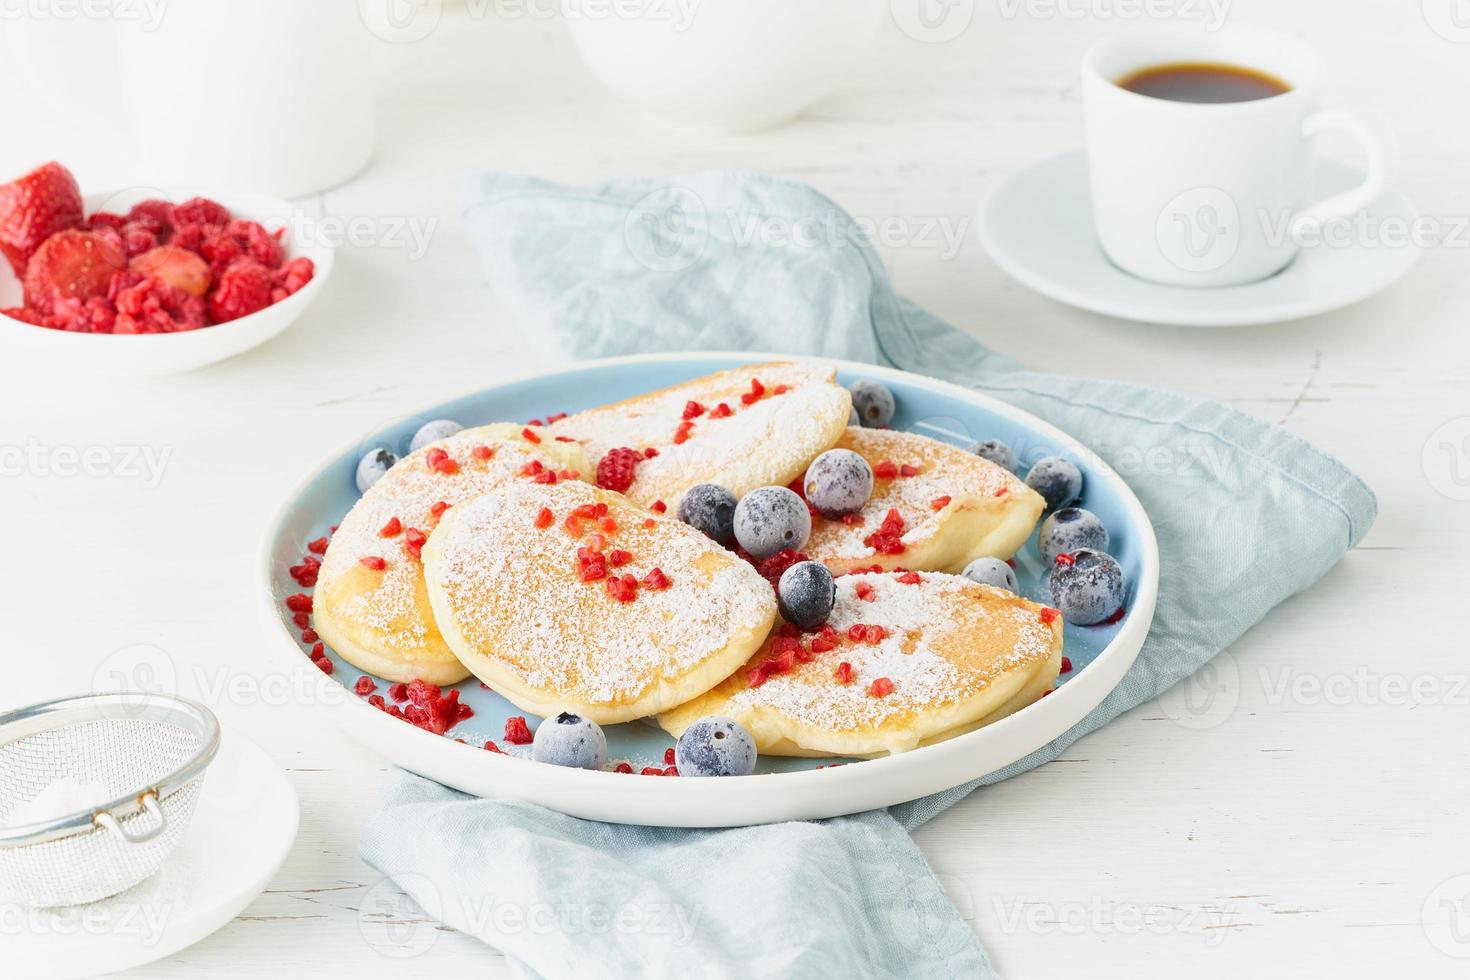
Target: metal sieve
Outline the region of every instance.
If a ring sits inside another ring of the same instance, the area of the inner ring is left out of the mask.
[[[37,704],[0,715],[0,902],[42,907],[73,905],[99,900],[132,887],[156,872],[183,835],[199,794],[205,771],[219,747],[219,724],[210,710],[190,700],[163,694],[113,693],[79,696]],[[16,826],[10,815],[39,797],[58,780],[105,786],[107,800],[86,809]]]

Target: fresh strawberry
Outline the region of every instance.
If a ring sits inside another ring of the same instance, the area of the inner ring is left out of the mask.
[[[129,269],[144,276],[155,276],[195,297],[203,296],[208,292],[211,280],[210,269],[206,262],[193,252],[171,246],[159,246],[132,258],[129,263]]]
[[[100,235],[85,231],[65,230],[49,236],[31,256],[24,275],[24,293],[27,305],[43,313],[49,313],[57,299],[85,299],[106,294],[114,274],[125,267],[125,259],[120,251]]]
[[[272,290],[271,272],[251,258],[241,258],[232,263],[217,280],[208,300],[208,312],[213,322],[222,323],[251,314],[271,304]]]
[[[0,248],[18,277],[25,276],[29,259],[46,240],[58,232],[79,227],[83,220],[82,201],[78,186],[72,174],[57,162],[50,162],[9,184],[0,185]]]

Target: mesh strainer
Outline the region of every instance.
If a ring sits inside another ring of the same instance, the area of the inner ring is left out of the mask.
[[[204,773],[219,745],[219,727],[213,712],[190,700],[162,694],[120,693],[82,696],[46,702],[0,715],[0,901],[38,907],[72,905],[99,900],[131,887],[156,872],[183,835],[198,796]],[[83,810],[17,826],[10,816],[60,780],[105,787],[105,800]]]

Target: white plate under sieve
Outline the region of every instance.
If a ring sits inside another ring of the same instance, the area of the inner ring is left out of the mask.
[[[186,699],[161,694],[119,693],[81,696],[43,703],[0,715],[0,902],[42,907],[73,905],[98,900],[129,888],[156,872],[181,838],[197,800],[203,775],[219,746],[219,724],[209,709]],[[82,810],[12,827],[10,815],[37,798],[57,780],[104,786],[106,798]]]

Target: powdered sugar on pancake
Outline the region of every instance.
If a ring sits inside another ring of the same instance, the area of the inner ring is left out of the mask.
[[[511,482],[528,482],[521,470],[534,459],[554,470],[582,454],[554,441],[536,445],[517,437],[490,434],[484,429],[472,429],[422,448],[399,461],[354,505],[331,538],[318,578],[318,594],[341,599],[328,613],[338,619],[368,627],[386,641],[404,648],[421,647],[428,638],[428,625],[418,610],[416,599],[422,578],[422,562],[410,554],[405,541],[410,527],[428,535],[440,521],[432,511],[439,501],[454,505]],[[339,596],[329,586],[368,556],[381,557],[386,563],[375,588]],[[458,465],[458,471],[449,475],[429,467],[426,457],[435,448],[443,449]],[[393,536],[382,536],[381,529],[396,517],[402,528]],[[476,458],[474,450],[482,445],[493,451],[489,459]]]
[[[918,474],[885,478],[875,476],[873,494],[859,514],[862,522],[853,524],[823,519],[815,521],[812,536],[804,552],[819,560],[828,558],[855,559],[873,555],[875,550],[863,540],[879,528],[890,509],[897,509],[906,522],[901,540],[906,544],[925,540],[939,532],[944,515],[933,504],[944,496],[956,501],[965,496],[995,497],[1000,490],[1017,495],[1030,492],[1022,480],[1003,468],[966,451],[919,434],[849,426],[837,446],[854,450],[876,467],[880,462],[917,466]]]
[[[787,673],[770,675],[759,687],[747,687],[743,672],[735,679],[741,689],[730,698],[729,707],[738,712],[754,710],[774,711],[799,724],[834,732],[870,729],[891,719],[974,698],[1007,671],[1038,665],[1051,655],[1054,636],[1051,626],[1041,621],[1036,605],[954,575],[923,573],[918,584],[900,583],[897,573],[865,573],[837,578],[837,600],[829,622],[840,638],[838,647]],[[855,624],[883,626],[890,634],[875,645],[848,640],[847,632]],[[885,677],[894,683],[892,693],[878,698],[867,693],[874,680]],[[834,679],[835,668],[844,660],[853,666],[854,681],[844,685]],[[871,602],[857,596],[860,583],[872,590]],[[991,636],[1004,638],[1004,644],[986,641]],[[957,653],[978,644],[982,649]]]
[[[638,464],[628,497],[645,506],[660,498],[672,508],[684,491],[695,484],[710,482],[725,486],[740,497],[754,487],[789,481],[789,471],[801,468],[835,439],[834,426],[847,417],[849,401],[845,390],[835,384],[831,367],[802,363],[772,363],[723,372],[623,402],[574,414],[552,425],[552,431],[579,439],[593,464],[613,448],[654,449],[657,455]],[[766,393],[751,404],[742,404],[741,396],[751,391],[751,379],[758,379]],[[692,399],[704,407],[704,413],[685,420],[685,408]],[[713,413],[723,401],[731,415],[718,419]],[[689,423],[683,442],[674,441],[684,422]]]
[[[694,530],[671,518],[652,518],[629,507],[610,511],[619,528],[607,534],[605,550],[624,549],[633,556],[628,564],[608,570],[642,579],[657,566],[673,584],[663,591],[640,587],[633,602],[620,603],[608,594],[605,580],[581,582],[576,570],[576,548],[587,544],[592,530],[577,538],[566,532],[562,522],[577,506],[598,501],[597,492],[585,485],[563,484],[552,487],[513,485],[465,504],[436,541],[430,576],[453,612],[454,625],[473,651],[516,673],[525,684],[551,696],[607,705],[632,703],[661,682],[674,683],[727,647],[735,634],[763,629],[773,616],[775,603],[771,588],[753,569]],[[533,525],[543,506],[556,518],[544,529]]]

